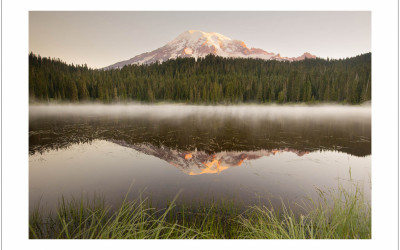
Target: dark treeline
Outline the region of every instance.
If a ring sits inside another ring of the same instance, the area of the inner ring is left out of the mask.
[[[212,55],[196,60],[192,58],[180,58],[150,65],[129,65],[121,69],[107,70],[90,69],[85,65],[69,65],[58,59],[43,58],[30,53],[29,58],[29,94],[31,100],[46,101],[65,101],[74,102],[97,101],[107,103],[123,101],[140,101],[144,102],[167,101],[195,103],[230,103],[253,102],[261,103],[270,102],[336,102],[357,104],[371,99],[371,53],[365,54],[351,58],[337,60],[311,59],[295,62],[268,61],[257,59],[224,58]]]

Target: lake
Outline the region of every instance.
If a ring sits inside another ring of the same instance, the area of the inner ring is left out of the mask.
[[[363,188],[366,196],[370,199],[371,185],[371,105],[351,106],[332,105],[314,106],[271,106],[254,105],[232,106],[199,106],[164,104],[153,105],[126,104],[122,105],[31,105],[29,109],[29,199],[30,209],[39,204],[52,210],[62,195],[68,198],[98,195],[103,196],[108,204],[117,205],[131,189],[127,197],[134,199],[139,195],[148,196],[155,206],[164,206],[179,193],[177,203],[201,203],[231,201],[244,206],[255,204],[277,204],[282,201],[293,204],[307,197],[316,195],[316,188],[323,190],[335,189],[340,185],[346,186],[356,183]]]

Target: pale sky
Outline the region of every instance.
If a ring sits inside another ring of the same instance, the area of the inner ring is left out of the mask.
[[[223,11],[191,12],[187,11],[183,12],[160,11],[150,12],[90,12],[80,11],[76,12],[30,11],[29,16],[29,51],[45,57],[59,58],[67,63],[82,64],[86,63],[89,67],[96,68],[104,67],[120,61],[129,59],[141,53],[148,52],[163,46],[185,31],[192,29],[208,32],[216,32],[231,38],[244,41],[248,47],[260,48],[270,52],[278,53],[286,57],[295,57],[307,52],[323,58],[343,58],[355,56],[364,53],[371,52],[371,12],[367,11],[356,12],[350,11],[330,12],[302,12],[298,11],[290,12],[269,12],[263,11],[233,12]]]

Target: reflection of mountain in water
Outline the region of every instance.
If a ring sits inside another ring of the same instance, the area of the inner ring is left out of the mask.
[[[241,166],[245,161],[257,159],[264,156],[270,156],[280,152],[292,152],[300,156],[310,153],[305,151],[299,151],[287,148],[279,150],[278,149],[272,150],[263,150],[243,152],[233,151],[228,152],[224,151],[213,154],[209,154],[203,151],[198,151],[196,150],[191,152],[172,149],[164,146],[159,147],[149,144],[142,144],[130,145],[122,141],[112,141],[112,142],[122,146],[128,147],[145,154],[154,156],[158,158],[166,161],[185,173],[190,175],[213,174],[219,173],[231,167]]]

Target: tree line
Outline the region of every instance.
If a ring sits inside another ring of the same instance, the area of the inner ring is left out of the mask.
[[[209,54],[204,58],[179,58],[149,65],[129,65],[119,69],[106,70],[89,68],[85,65],[79,65],[67,64],[59,59],[41,57],[30,52],[29,57],[29,95],[31,101],[56,101],[79,102],[96,101],[104,103],[133,101],[148,102],[170,101],[175,102],[216,104],[221,103],[245,103],[249,102],[264,103],[332,102],[356,104],[371,100],[371,53],[364,54],[350,58],[333,60],[317,58],[294,62],[277,61],[273,60],[267,61],[259,59],[225,58]]]

